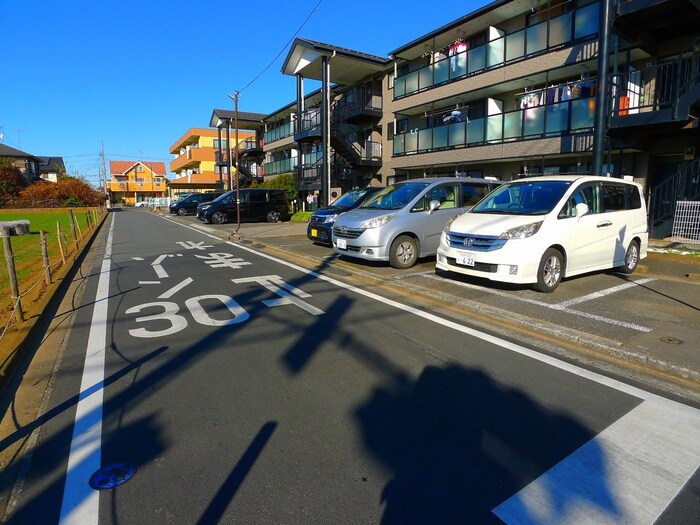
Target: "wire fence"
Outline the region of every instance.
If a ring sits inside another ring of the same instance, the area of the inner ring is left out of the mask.
[[[25,210],[0,210],[0,239],[3,245],[4,264],[0,264],[0,344],[12,327],[19,327],[43,308],[43,298],[56,283],[56,276],[72,262],[107,211],[104,207],[97,208]]]
[[[700,244],[700,201],[677,201],[672,231],[672,242],[677,242],[689,244]]]

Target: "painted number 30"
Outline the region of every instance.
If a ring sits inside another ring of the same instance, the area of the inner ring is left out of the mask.
[[[218,327],[236,324],[244,322],[249,318],[249,314],[231,297],[223,295],[202,295],[185,300],[185,304],[195,321],[201,325]],[[159,328],[165,325],[162,329],[152,329],[148,327],[132,329],[128,331],[132,336],[142,338],[155,338],[175,334],[187,328],[187,319],[179,313],[179,307],[175,302],[162,301],[142,304],[133,307],[126,310],[126,314],[137,314],[148,308],[157,308],[163,310],[159,313],[136,317],[135,322],[140,323],[146,323],[155,322]],[[219,301],[232,313],[231,319],[213,319],[202,306],[202,302],[210,300]]]

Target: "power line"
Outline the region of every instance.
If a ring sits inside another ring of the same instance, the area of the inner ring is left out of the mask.
[[[314,7],[300,26],[285,45],[269,64],[251,81],[244,87],[237,91],[240,93],[249,87],[261,77],[274,63],[288,47],[304,26],[322,2],[322,0],[318,0],[317,4]]]

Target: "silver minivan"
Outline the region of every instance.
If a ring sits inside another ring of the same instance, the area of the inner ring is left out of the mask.
[[[419,258],[435,254],[445,224],[454,217],[467,211],[500,183],[494,179],[440,177],[408,180],[388,186],[374,195],[358,208],[340,215],[333,228],[332,239],[334,251],[339,254],[371,261],[389,261],[392,267],[403,269],[413,267]]]

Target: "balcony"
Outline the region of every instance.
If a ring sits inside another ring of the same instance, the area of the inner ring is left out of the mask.
[[[298,157],[291,157],[293,158],[282,159],[274,161],[266,162],[264,164],[264,173],[266,176],[282,174],[283,173],[295,172],[297,170],[298,162]]]
[[[335,117],[348,122],[361,122],[367,120],[380,120],[383,114],[383,98],[381,93],[373,93],[364,89],[351,89],[344,93],[342,98],[333,106],[333,112]]]
[[[472,75],[532,57],[536,55],[572,44],[577,41],[594,37],[598,32],[599,3],[594,3],[544,22],[514,32],[490,41],[486,44],[469,49],[437,61],[429,65],[395,78],[394,83],[394,100],[431,88],[460,80]]]
[[[643,69],[634,69],[622,74],[614,75],[611,80],[613,94],[609,133],[611,137],[633,140],[636,135],[644,136],[652,127],[655,134],[682,129],[693,119],[700,115],[700,39],[698,39],[674,59],[657,64],[649,64]]]
[[[320,108],[311,108],[300,115],[298,119],[298,124],[295,129],[294,138],[297,142],[301,142],[311,140],[318,140],[321,136],[322,114]]]
[[[264,133],[264,144],[268,144],[294,135],[294,126],[293,122],[289,122],[269,130]]]
[[[214,150],[210,148],[191,148],[170,162],[170,171],[175,172],[185,169],[197,166],[203,161],[211,161],[215,159]]]
[[[594,122],[595,97],[583,98],[492,115],[483,118],[424,129],[415,129],[410,132],[395,135],[393,141],[393,155],[398,156],[460,148],[464,147],[557,136],[592,130]]]

